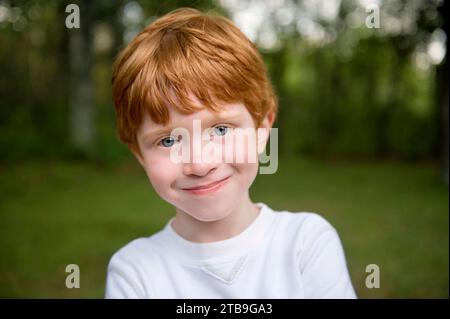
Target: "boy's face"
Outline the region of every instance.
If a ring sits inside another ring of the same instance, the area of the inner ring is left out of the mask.
[[[152,185],[157,193],[166,201],[176,207],[178,212],[185,213],[199,221],[214,221],[222,219],[232,212],[248,195],[248,190],[255,178],[258,170],[258,153],[263,152],[268,136],[268,132],[273,122],[273,115],[269,114],[263,121],[261,126],[267,134],[255,139],[245,137],[245,143],[235,143],[225,151],[225,145],[233,140],[233,134],[240,134],[240,128],[255,131],[254,121],[251,115],[242,103],[224,105],[221,113],[216,113],[206,108],[189,115],[180,113],[174,108],[169,107],[170,121],[168,125],[162,125],[154,123],[149,116],[144,117],[142,124],[137,133],[137,139],[141,154],[133,152],[145,170]],[[174,160],[174,154],[179,152],[183,149],[189,156],[182,161]],[[210,156],[205,156],[206,143],[223,152],[212,152]],[[185,135],[173,134],[175,128],[184,130]],[[195,103],[201,103],[193,97]],[[231,152],[234,160],[230,161]],[[225,153],[229,156],[225,160]]]

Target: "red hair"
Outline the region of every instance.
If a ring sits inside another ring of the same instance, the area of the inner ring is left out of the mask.
[[[168,104],[183,113],[188,114],[199,110],[199,105],[194,105],[189,96],[190,92],[206,107],[216,112],[220,110],[220,103],[231,103],[242,102],[252,116],[257,128],[267,113],[272,111],[276,115],[278,106],[272,86],[268,78],[264,63],[255,45],[229,20],[220,16],[204,13],[188,8],[182,8],[171,12],[154,21],[132,40],[130,44],[120,53],[113,66],[112,87],[113,97],[117,118],[117,127],[119,138],[130,147],[137,149],[136,134],[146,112],[155,123],[166,125],[169,121]]]

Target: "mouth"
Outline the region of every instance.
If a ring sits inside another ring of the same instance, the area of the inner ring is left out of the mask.
[[[200,195],[209,194],[214,192],[219,189],[227,183],[230,177],[231,176],[229,176],[225,178],[215,182],[191,188],[184,188],[182,189],[186,191],[196,195]]]

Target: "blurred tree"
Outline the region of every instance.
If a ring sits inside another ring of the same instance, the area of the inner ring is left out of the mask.
[[[96,67],[106,65],[109,69],[113,59],[123,44],[124,36],[124,30],[121,18],[124,0],[107,1],[103,0],[94,2],[87,0],[75,2],[80,5],[81,29],[65,29],[69,39],[69,48],[68,53],[70,64],[70,97],[69,101],[70,113],[70,136],[73,147],[82,154],[91,156],[95,154],[98,158],[100,152],[97,148],[99,146],[97,133],[99,120],[95,118],[99,110],[99,103],[103,106],[106,97],[110,102],[110,75],[99,71]],[[94,82],[95,72],[99,72],[106,77],[99,82],[106,83],[109,88],[105,91],[99,87],[104,85]],[[95,96],[94,92],[102,93],[102,96]],[[108,41],[112,40],[112,46]]]
[[[396,0],[381,3],[372,1],[326,0],[309,1],[299,0],[274,2],[264,1],[258,3],[243,0],[238,5],[232,0],[220,0],[221,4],[228,10],[229,14],[247,35],[265,51],[275,86],[280,96],[280,112],[279,121],[281,145],[286,144],[281,150],[292,152],[304,151],[329,156],[341,155],[370,157],[377,156],[394,156],[409,159],[430,156],[439,130],[434,114],[436,110],[432,98],[434,83],[432,76],[435,64],[428,51],[433,35],[442,23],[442,17],[437,10],[442,1],[413,1]],[[370,28],[365,24],[370,4],[378,4],[380,15],[380,28]]]
[[[448,154],[448,122],[445,115],[449,104],[440,102],[448,88],[448,62],[431,57],[429,47],[442,45],[442,1],[413,1],[395,0],[380,3],[381,25],[380,29],[368,29],[364,23],[368,1],[330,0],[237,1],[232,0],[200,1],[177,0],[155,1],[100,0],[92,2],[84,0],[72,1],[81,7],[81,29],[68,29],[64,27],[66,1],[48,2],[13,0],[3,0],[0,4],[0,89],[2,105],[0,109],[0,159],[10,159],[65,154],[74,147],[81,154],[95,153],[110,160],[122,150],[114,134],[114,114],[111,98],[111,66],[113,59],[132,37],[157,17],[183,5],[204,10],[212,9],[227,14],[261,49],[280,100],[280,110],[278,122],[281,152],[285,154],[309,153],[322,155],[363,157],[388,156],[410,159]],[[433,38],[441,33],[439,42]]]
[[[95,143],[94,106],[93,67],[93,50],[92,46],[93,34],[93,18],[94,2],[87,0],[79,1],[81,28],[66,29],[69,35],[70,91],[69,103],[70,111],[70,136],[71,142],[76,149],[86,154],[93,152]]]
[[[440,126],[439,152],[442,156],[442,178],[447,187],[449,184],[449,79],[448,81],[449,73],[448,56],[445,56],[443,63],[437,66],[436,79],[436,104],[439,108],[439,112],[436,113],[439,115],[438,122],[442,124]],[[442,17],[444,17],[445,12],[448,12],[449,3],[447,0],[443,5],[439,7],[439,11]],[[449,35],[448,20],[444,19],[443,28],[447,36]]]

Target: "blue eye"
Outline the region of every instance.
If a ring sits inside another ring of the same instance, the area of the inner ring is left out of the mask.
[[[172,147],[175,143],[176,142],[180,140],[181,138],[179,135],[178,139],[176,139],[172,136],[169,136],[164,138],[158,143],[158,144],[162,146],[167,148]]]
[[[214,127],[214,131],[216,135],[221,136],[223,136],[227,134],[229,127],[223,126],[216,126],[218,127]]]

